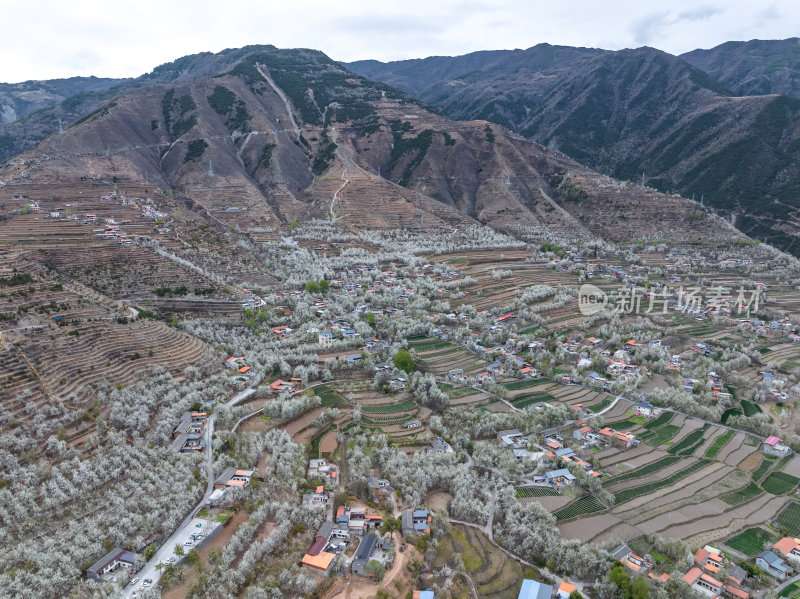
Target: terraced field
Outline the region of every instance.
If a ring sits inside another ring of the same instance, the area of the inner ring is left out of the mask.
[[[517,597],[523,573],[522,567],[518,562],[508,559],[504,553],[491,544],[483,533],[470,527],[456,526],[452,527],[450,534],[442,538],[439,542],[433,563],[433,567],[438,570],[446,564],[451,564],[456,554],[460,556],[460,561],[474,583],[479,596],[491,599],[512,599]],[[457,585],[440,595],[444,598],[454,599],[464,596],[471,596],[468,590]],[[460,588],[463,593],[457,593]]]
[[[644,485],[623,490],[615,494],[616,506],[636,498],[653,492],[665,487],[672,485],[708,465],[709,461],[705,460],[700,460],[662,480],[654,482]]]
[[[795,502],[791,502],[782,510],[774,520],[774,524],[780,527],[785,527],[790,536],[800,536],[800,504]]]
[[[593,495],[588,495],[583,497],[555,512],[554,515],[559,522],[569,520],[590,514],[605,510],[608,508]]]
[[[764,492],[762,490],[758,485],[751,481],[747,486],[740,489],[721,496],[720,499],[731,506],[737,506],[747,502]]]
[[[725,544],[733,549],[750,557],[754,556],[770,546],[777,540],[777,536],[762,528],[755,527],[747,529],[725,541]]]
[[[706,459],[714,459],[721,449],[732,439],[736,432],[732,430],[728,430],[716,439],[714,441],[712,445],[708,449],[705,454]]]
[[[535,487],[524,487],[516,488],[516,496],[519,498],[543,497],[552,496],[557,496],[560,494],[555,490],[549,487],[537,486]]]
[[[783,495],[793,490],[800,483],[800,479],[797,478],[782,472],[772,472],[762,481],[761,486],[765,491],[774,495]]]

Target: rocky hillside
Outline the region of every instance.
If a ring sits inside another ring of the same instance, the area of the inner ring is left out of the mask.
[[[271,46],[250,46],[242,48],[224,50],[216,54],[208,52],[183,57],[157,67],[151,72],[134,79],[101,79],[93,77],[78,77],[59,80],[35,81],[13,84],[0,83],[0,162],[31,149],[49,135],[84,117],[103,103],[135,89],[173,82],[187,83],[203,77],[209,77],[228,69],[244,56],[254,50],[274,48]]]
[[[683,60],[704,71],[738,95],[754,95],[781,94],[800,99],[800,37],[782,40],[753,40],[745,42],[727,42],[709,50],[698,49],[680,56]]]
[[[357,76],[318,51],[265,48],[242,50],[241,59],[215,75],[144,85],[115,97],[58,134],[51,136],[32,151],[8,162],[0,171],[0,182],[23,194],[26,186],[49,184],[68,189],[71,182],[87,179],[115,180],[119,185],[156,185],[169,190],[214,223],[243,232],[281,229],[296,220],[329,219],[349,228],[400,227],[431,229],[482,222],[523,237],[564,234],[574,238],[689,240],[700,236],[737,237],[733,228],[685,200],[619,182],[585,168],[574,161],[486,121],[453,122],[395,88]]]
[[[580,162],[624,180],[642,181],[664,191],[674,191],[700,199],[735,218],[739,228],[799,255],[800,201],[796,193],[800,178],[800,101],[782,96],[739,96],[703,71],[674,56],[649,48],[609,52],[537,46],[527,51],[516,51],[501,58],[502,69],[494,73],[498,63],[439,83],[425,82],[428,86],[420,97],[454,119],[482,118],[504,125],[530,139],[560,150]],[[421,66],[404,63],[349,65],[355,70],[410,90],[400,75]],[[542,53],[556,56],[540,70],[522,67]],[[437,69],[443,73],[442,59],[437,59]],[[512,65],[519,59],[520,69],[515,73]],[[463,61],[462,57],[452,59],[455,65]]]

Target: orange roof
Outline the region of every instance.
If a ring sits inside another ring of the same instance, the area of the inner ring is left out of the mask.
[[[691,585],[695,583],[700,577],[702,573],[700,569],[696,567],[692,567],[684,576],[684,580],[687,584]]]
[[[731,585],[727,585],[726,590],[729,594],[735,597],[742,599],[749,599],[749,593],[743,590],[738,588]]]
[[[708,557],[710,553],[707,549],[702,548],[698,550],[694,557],[696,563],[701,564],[705,562]]]
[[[723,583],[715,578],[707,574],[703,574],[699,577],[709,584],[721,587],[723,586]]]
[[[249,471],[241,470],[237,470],[235,473],[236,476],[245,476],[249,474],[251,472]]]
[[[251,367],[247,366],[244,366],[238,370],[238,372],[243,373],[244,373],[250,370]]]
[[[316,493],[319,494],[324,492],[324,486],[320,485],[316,487]]]
[[[788,555],[793,549],[798,548],[799,543],[797,539],[790,537],[784,537],[774,544],[773,548],[777,549],[783,553]]]
[[[226,483],[227,486],[231,486],[242,487],[246,485],[245,481],[239,480],[231,480]]]
[[[565,581],[563,581],[559,587],[558,590],[560,592],[564,592],[569,594],[576,590],[577,588],[575,584],[569,583]]]
[[[709,554],[709,560],[711,560],[718,563],[718,564],[722,564],[723,560],[721,556],[718,554],[711,552]]]
[[[325,571],[329,568],[331,563],[336,556],[333,554],[325,552],[321,552],[315,556],[308,554],[304,556],[301,562],[302,564],[318,570]]]
[[[636,564],[625,558],[621,559],[623,560],[620,560],[623,565],[629,568],[634,571],[638,571],[640,570],[640,566]]]

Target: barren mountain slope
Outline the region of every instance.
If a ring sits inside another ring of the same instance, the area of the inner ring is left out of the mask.
[[[709,215],[697,218],[695,204],[619,183],[594,173],[559,153],[529,142],[500,127],[483,121],[453,122],[390,87],[357,77],[317,51],[261,49],[248,54],[226,73],[181,84],[150,86],[123,94],[0,170],[0,180],[12,186],[70,183],[82,178],[115,177],[120,181],[156,184],[203,208],[216,221],[232,225],[288,224],[295,219],[330,218],[354,228],[391,227],[438,228],[480,221],[508,231],[560,231],[578,237],[600,236],[608,239],[657,238],[669,230],[683,239],[712,234],[728,236],[736,234]]]

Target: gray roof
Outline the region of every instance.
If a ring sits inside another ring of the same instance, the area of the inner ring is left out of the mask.
[[[225,484],[229,482],[238,470],[237,468],[233,467],[227,467],[215,480],[215,484]]]
[[[119,547],[115,547],[108,553],[86,570],[89,572],[98,572],[108,565],[110,563],[119,558],[130,563],[134,563],[135,559],[134,554]]]
[[[779,557],[771,551],[764,551],[756,557],[762,559],[768,563],[770,567],[784,572],[788,572],[790,568],[787,565],[784,560]]]
[[[728,577],[733,578],[739,581],[743,581],[746,578],[747,574],[745,570],[739,566],[730,566],[728,569]]]
[[[402,510],[401,517],[401,523],[403,531],[413,530],[413,521],[412,510]]]
[[[611,552],[611,555],[614,559],[619,560],[626,557],[631,553],[631,549],[624,543],[616,548]]]
[[[334,528],[334,524],[329,521],[325,521],[322,525],[318,531],[316,537],[318,538],[323,537],[321,538],[329,539],[332,533]]]
[[[377,542],[377,537],[373,534],[368,534],[363,539],[359,545],[355,555],[355,560],[369,560]]]

